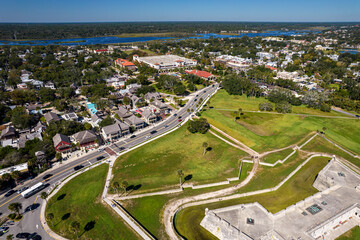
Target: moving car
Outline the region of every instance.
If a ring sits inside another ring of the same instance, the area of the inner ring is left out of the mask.
[[[181,122],[182,120],[183,119],[179,119],[178,122]]]
[[[130,138],[135,138],[136,136],[137,135],[134,135],[130,136]]]
[[[97,157],[97,159],[98,161],[104,159],[106,157],[102,156],[101,156]]]
[[[8,197],[15,193],[15,191],[13,190],[8,191],[4,196],[7,197]]]
[[[17,191],[19,194],[24,191],[28,189],[28,187],[23,187],[21,188]]]
[[[79,166],[75,166],[74,169],[76,171],[84,167],[83,165],[77,165]]]

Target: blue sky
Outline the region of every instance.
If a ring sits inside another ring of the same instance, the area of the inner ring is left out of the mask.
[[[347,21],[360,22],[360,0],[271,0],[99,0],[0,0],[0,22],[111,22],[134,21],[262,21],[269,22],[273,21],[280,22],[312,22],[316,21],[325,22]]]

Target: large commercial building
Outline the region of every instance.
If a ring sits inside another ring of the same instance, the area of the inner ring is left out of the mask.
[[[191,68],[196,66],[198,62],[194,59],[189,59],[187,58],[174,55],[167,55],[155,56],[141,57],[134,55],[132,60],[147,64],[148,65],[153,68],[157,69],[161,72],[162,71],[166,71],[170,69],[179,68]]]
[[[253,239],[268,240],[276,239],[280,240],[295,239],[293,240],[318,239],[323,239],[330,240],[335,239],[352,228],[360,225],[360,176],[334,158],[318,175],[313,185],[319,192],[281,211],[274,214],[266,210],[263,206],[258,203],[242,204],[214,210],[206,210],[204,218],[200,224],[219,239],[233,240],[231,239],[249,240]]]

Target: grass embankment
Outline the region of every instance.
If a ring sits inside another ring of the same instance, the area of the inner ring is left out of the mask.
[[[270,212],[275,213],[307,197],[316,193],[317,191],[312,185],[318,173],[328,162],[329,158],[317,157],[308,162],[302,169],[291,178],[281,187],[277,191],[258,195],[225,201],[218,202],[186,208],[178,213],[175,220],[176,227],[180,234],[187,239],[216,239],[206,230],[199,225],[204,216],[205,208],[214,209],[245,203],[258,202],[264,206]]]
[[[326,113],[303,106],[293,107],[293,113],[326,116],[326,117],[309,116],[289,114],[277,114],[262,112],[245,112],[241,118],[235,121],[232,115],[233,111],[242,108],[243,111],[257,111],[259,103],[268,101],[264,98],[248,98],[245,96],[235,96],[227,94],[224,90],[221,90],[211,99],[208,105],[214,107],[204,111],[202,115],[207,118],[210,123],[257,151],[262,152],[269,150],[285,147],[300,142],[303,138],[307,137],[309,133],[318,130],[322,131],[323,127],[327,128],[326,132],[327,136],[351,150],[355,152],[360,152],[360,123],[358,119],[352,118],[330,118],[333,117],[346,117],[348,116],[335,112]]]
[[[332,154],[343,158],[360,167],[360,159],[356,158],[353,157],[340,149],[329,142],[323,138],[319,136],[316,136],[315,138],[302,148],[302,150],[307,151],[314,152],[318,152]]]
[[[56,233],[69,239],[76,239],[76,234],[71,232],[69,228],[73,221],[77,221],[81,224],[78,232],[80,239],[140,239],[137,235],[130,230],[117,214],[102,204],[100,199],[105,183],[106,176],[108,169],[108,165],[103,164],[78,176],[71,180],[60,189],[58,193],[49,200],[45,213],[54,213],[54,228],[51,223],[48,224]]]
[[[177,188],[179,183],[179,178],[177,174],[177,170],[182,169],[186,183],[200,184],[223,181],[230,177],[234,177],[238,176],[240,160],[246,153],[225,143],[209,133],[203,134],[193,134],[187,131],[186,125],[176,131],[132,151],[118,158],[115,163],[113,169],[114,176],[112,182],[116,181],[120,182],[124,180],[128,181],[130,185],[138,186],[135,192],[138,193],[146,191],[158,191],[173,188]],[[208,151],[204,154],[203,142],[208,143]]]
[[[353,240],[360,239],[360,227],[358,226],[355,227],[342,235],[339,237],[335,239],[337,240]]]
[[[272,164],[279,160],[283,160],[284,159],[295,150],[291,149],[293,148],[289,148],[278,152],[271,153],[267,155],[266,155],[260,160],[267,163],[271,163]]]
[[[122,201],[122,204],[130,214],[136,218],[141,224],[155,236],[159,239],[167,239],[161,219],[163,208],[168,201],[189,196],[191,196],[214,191],[221,189],[231,187],[233,183],[234,185],[244,180],[248,174],[247,173],[251,171],[253,164],[248,163],[244,163],[242,169],[240,181],[235,181],[230,184],[216,187],[200,189],[188,189],[186,188],[183,192],[169,195],[166,195],[147,197]]]

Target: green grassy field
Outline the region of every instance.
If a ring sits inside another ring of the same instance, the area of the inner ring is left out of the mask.
[[[54,213],[54,220],[53,218],[54,228],[49,221],[49,226],[57,233],[69,239],[76,239],[76,235],[68,230],[70,225],[74,220],[80,222],[80,229],[78,233],[81,239],[140,239],[137,235],[130,230],[115,213],[100,202],[100,198],[105,182],[108,166],[107,164],[103,164],[78,176],[71,180],[60,189],[58,193],[49,200],[45,213]]]
[[[179,187],[179,178],[176,170],[181,169],[187,179],[186,183],[200,184],[214,182],[224,181],[228,177],[234,177],[238,176],[240,159],[246,155],[246,153],[227,144],[209,133],[203,134],[193,134],[187,131],[186,125],[174,132],[144,146],[136,149],[118,158],[114,165],[113,170],[114,175],[112,182],[116,181],[120,182],[124,180],[128,181],[130,185],[141,186],[135,193],[152,190],[161,190]],[[207,142],[210,149],[204,154],[203,142]]]
[[[360,239],[360,227],[358,226],[356,227],[355,227],[344,234],[336,239],[337,240],[356,240]]]
[[[207,192],[215,191],[223,188],[227,188],[242,181],[246,178],[248,172],[251,171],[253,164],[248,163],[244,163],[242,169],[241,177],[239,181],[232,182],[232,184],[215,187],[200,189],[185,189],[183,192],[169,195],[166,195],[147,197],[122,201],[122,204],[130,214],[136,218],[143,226],[155,236],[159,239],[167,239],[161,221],[162,211],[165,204],[169,201],[173,199],[177,199],[183,197],[196,195]]]
[[[308,162],[305,166],[280,188],[277,191],[258,195],[225,201],[218,202],[186,208],[180,211],[177,215],[175,221],[176,227],[180,234],[187,239],[216,239],[206,230],[199,225],[204,216],[205,208],[214,209],[230,206],[238,204],[255,202],[256,201],[263,205],[268,211],[275,213],[307,197],[316,193],[317,191],[312,185],[318,172],[328,163],[329,158],[317,157]]]
[[[338,156],[346,159],[359,167],[360,167],[360,159],[356,158],[355,158],[338,148],[321,137],[320,136],[316,136],[313,140],[303,147],[302,150],[313,152],[320,152],[337,155]]]
[[[292,150],[294,149],[290,148],[277,152],[271,153],[267,155],[265,155],[262,159],[262,161],[268,163],[272,163],[272,164],[279,160],[283,160],[285,158],[294,151]]]
[[[284,147],[301,142],[303,138],[307,137],[309,133],[319,130],[321,131],[323,127],[327,128],[326,132],[327,136],[349,149],[355,152],[360,152],[360,124],[359,120],[352,118],[341,119],[337,118],[329,118],[288,114],[273,114],[262,112],[245,112],[241,118],[235,122],[231,112],[240,108],[244,110],[257,111],[259,103],[268,101],[264,98],[248,98],[245,96],[238,96],[228,95],[224,90],[220,90],[211,100],[209,105],[215,108],[206,110],[201,114],[207,118],[210,123],[257,151],[260,152]],[[329,116],[346,116],[336,112],[325,113],[318,110],[308,108],[304,106],[293,107],[293,113]]]

